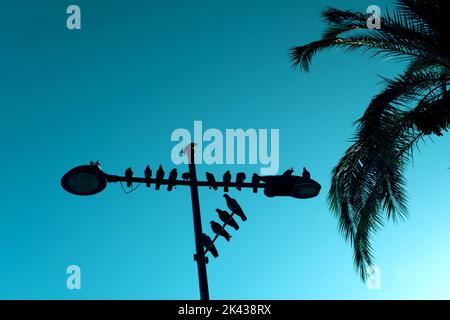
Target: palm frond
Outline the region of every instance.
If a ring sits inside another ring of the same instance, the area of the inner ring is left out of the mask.
[[[366,36],[353,36],[345,38],[333,38],[316,41],[303,46],[298,46],[291,49],[291,60],[294,66],[300,66],[304,71],[308,71],[311,64],[312,57],[320,51],[334,47],[342,47],[346,49],[353,50],[361,49],[365,51],[375,51],[373,56],[382,55],[385,57],[392,57],[400,59],[406,59],[417,58],[430,60],[446,66],[450,66],[450,59],[444,56],[440,55],[438,51],[434,52],[411,41],[384,34],[374,34]]]
[[[339,227],[347,240],[353,240],[354,258],[355,265],[358,269],[362,279],[366,280],[367,268],[372,265],[373,257],[371,243],[371,237],[383,224],[382,212],[386,212],[387,218],[395,221],[407,218],[407,200],[405,188],[405,181],[403,174],[409,159],[409,152],[417,140],[413,130],[406,126],[406,121],[401,120],[405,116],[404,112],[398,111],[389,120],[385,119],[383,129],[376,132],[371,141],[357,140],[349,149],[333,171],[332,184],[328,196],[330,207],[339,218]],[[375,139],[380,143],[374,143]]]
[[[445,4],[447,0],[398,0],[396,7],[397,10],[405,15],[409,19],[420,20],[429,25],[434,32],[441,33],[445,27],[447,18],[444,9],[446,8]]]
[[[304,71],[308,71],[310,66],[313,55],[322,50],[336,46],[351,49],[362,49],[366,51],[373,51],[373,56],[379,55],[401,59],[415,59],[425,61],[431,61],[436,65],[450,66],[450,55],[448,51],[440,47],[440,36],[421,18],[404,10],[398,10],[391,14],[387,12],[382,15],[382,28],[378,30],[371,30],[366,27],[368,14],[346,10],[341,10],[333,8],[328,8],[321,13],[323,18],[328,25],[321,40],[302,46],[298,46],[291,49],[291,59],[294,66],[300,66]]]
[[[435,41],[439,35],[433,31],[425,22],[399,11],[395,11],[392,15],[388,12],[383,13],[381,18],[382,22],[382,28],[377,30],[372,30],[367,28],[367,20],[370,15],[366,13],[362,13],[349,10],[341,10],[333,8],[328,8],[322,12],[323,19],[328,24],[322,38],[335,38],[343,36],[346,33],[355,30],[365,31],[367,33],[387,33],[416,41],[420,41],[428,45],[437,45]]]
[[[334,47],[371,52],[373,57],[380,56],[406,60],[410,62],[405,72],[393,79],[383,79],[385,86],[384,90],[373,98],[362,117],[355,122],[357,126],[352,145],[347,150],[332,172],[331,186],[327,198],[329,207],[338,219],[339,231],[352,246],[354,251],[354,263],[363,281],[368,278],[368,270],[374,261],[372,242],[372,237],[383,225],[385,219],[395,221],[403,220],[408,217],[405,172],[419,141],[428,135],[440,135],[450,128],[450,62],[449,34],[445,16],[441,11],[444,1],[440,0],[399,0],[396,9],[393,13],[385,12],[382,17],[382,30],[370,30],[366,28],[367,14],[346,10],[327,8],[321,15],[328,25],[321,40],[302,46],[291,48],[291,59],[294,66],[298,66],[305,71],[309,70],[313,56],[322,50]]]
[[[417,130],[421,132],[425,135],[433,134],[439,136],[443,135],[443,131],[447,132],[450,126],[450,97],[447,95],[443,95],[436,93],[433,95],[427,96],[419,102],[417,106],[408,113],[408,117],[415,126]]]

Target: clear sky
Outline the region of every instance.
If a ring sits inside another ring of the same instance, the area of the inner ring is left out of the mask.
[[[230,192],[244,206],[248,219],[228,243],[220,239],[217,243],[220,257],[207,264],[211,297],[217,299],[333,299],[450,298],[450,187],[450,143],[447,136],[422,144],[407,174],[410,203],[410,220],[395,226],[390,222],[374,238],[376,261],[382,272],[381,290],[369,290],[354,271],[351,248],[338,233],[336,218],[329,211],[326,202],[331,170],[348,146],[354,128],[352,124],[363,112],[371,97],[381,89],[379,75],[392,76],[402,70],[402,63],[370,59],[367,55],[331,50],[317,56],[309,74],[291,68],[287,49],[319,38],[323,29],[319,13],[326,6],[364,10],[373,2],[355,1],[252,1],[248,0],[208,1],[108,1],[104,0],[50,1],[2,1],[0,17],[0,135],[2,178],[0,189],[0,298],[61,299],[198,299],[197,269],[193,259],[194,241],[189,189],[180,187],[171,192],[140,189],[125,195],[119,185],[109,185],[103,193],[90,197],[78,197],[67,193],[60,187],[60,178],[69,168],[99,159],[105,172],[120,174],[130,165],[139,176],[148,162],[154,169],[162,163],[167,173],[173,166],[170,153],[175,143],[170,140],[171,132],[179,127],[193,130],[193,120],[202,120],[204,128],[275,128],[280,130],[280,172],[293,165],[298,173],[305,165],[323,188],[318,198],[303,201],[289,198],[268,199],[261,193],[255,196],[250,190]],[[215,217],[214,208],[225,208],[222,191],[200,190],[203,227],[210,234],[209,221]],[[214,166],[200,165],[199,176],[210,170],[219,178],[225,170],[259,173],[259,166],[220,165]],[[82,8],[82,31],[69,31],[65,24],[67,6],[74,3]],[[66,267],[72,264],[80,265],[82,274],[82,290],[66,289]],[[382,8],[390,2],[377,1]]]

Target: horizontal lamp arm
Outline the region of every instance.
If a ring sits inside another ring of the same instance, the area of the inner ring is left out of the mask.
[[[107,182],[126,182],[130,181],[134,183],[146,183],[148,182],[154,184],[158,181],[156,178],[152,178],[148,179],[139,177],[126,178],[123,176],[105,174],[106,178],[107,178]],[[224,186],[232,187],[236,187],[240,186],[243,188],[252,188],[256,186],[258,188],[264,188],[267,184],[259,182],[256,185],[250,182],[245,182],[241,184],[235,182],[225,183],[218,180],[215,185],[218,187],[226,187]],[[192,182],[189,180],[176,180],[171,183],[174,185],[190,186],[192,184],[199,186],[204,186],[208,187],[212,185],[206,181],[200,181]],[[166,179],[162,179],[157,182],[162,185],[168,185],[170,180]]]

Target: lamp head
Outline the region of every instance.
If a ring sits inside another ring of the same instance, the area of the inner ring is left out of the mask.
[[[280,175],[276,176],[266,176],[259,178],[266,183],[264,190],[264,194],[269,197],[282,196],[288,196],[300,199],[305,199],[312,198],[318,195],[320,191],[321,187],[319,183],[313,180],[304,178],[299,176],[287,176]]]
[[[96,194],[104,190],[107,183],[107,179],[105,173],[96,165],[83,165],[74,168],[69,171],[62,177],[61,182],[62,187],[68,192],[76,195],[80,195],[84,196]]]

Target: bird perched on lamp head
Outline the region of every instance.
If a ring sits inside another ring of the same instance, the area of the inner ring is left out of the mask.
[[[101,166],[99,160],[95,161],[92,161],[91,159],[90,164],[92,166],[97,166],[95,167],[101,168]]]
[[[311,178],[310,172],[304,167],[303,168],[302,177],[308,180],[312,179]]]

